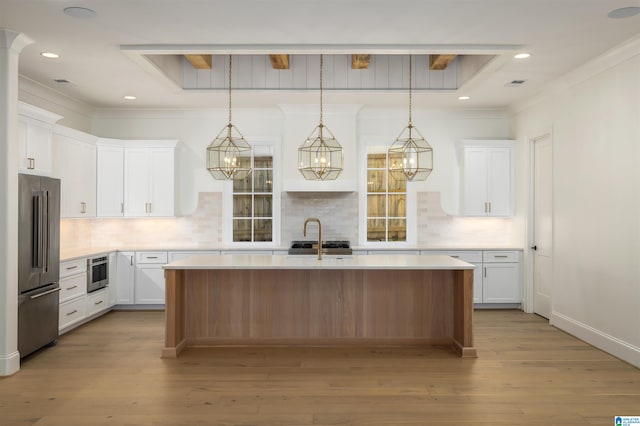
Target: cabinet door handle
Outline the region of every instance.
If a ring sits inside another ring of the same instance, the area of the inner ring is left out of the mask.
[[[74,289],[78,287],[77,285],[73,285],[75,286],[67,287],[66,290],[70,290]]]
[[[484,269],[484,276],[486,279],[487,275],[487,269],[486,267],[482,268]]]
[[[94,306],[97,305],[104,303],[102,302],[104,301],[100,300],[96,302],[95,301]]]
[[[121,203],[121,213],[124,214],[124,203]]]
[[[74,314],[78,312],[77,310],[73,310],[73,311],[66,313],[66,316],[69,316]]]
[[[488,211],[488,204],[486,201],[484,204],[484,212],[487,213]]]
[[[491,203],[490,201],[488,204],[488,212],[491,213],[492,208]]]
[[[72,270],[78,268],[78,266],[77,265],[73,265],[75,266],[66,267],[66,270]]]
[[[33,170],[34,168],[35,170],[35,158],[29,157],[27,158],[28,162],[27,169]]]
[[[81,202],[80,205],[81,206],[80,213],[85,214],[86,214],[86,202]]]
[[[130,265],[133,266],[133,256],[131,256],[130,259]]]

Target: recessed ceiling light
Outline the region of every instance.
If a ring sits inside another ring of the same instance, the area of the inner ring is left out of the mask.
[[[531,54],[526,52],[522,52],[515,55],[514,56],[515,59],[525,59],[530,57],[531,55]]]
[[[608,17],[614,19],[619,19],[631,17],[636,15],[640,13],[640,7],[624,7],[613,10],[609,12]]]
[[[460,96],[459,95],[458,100],[468,100],[471,98],[468,96]]]
[[[96,16],[96,12],[94,10],[82,7],[68,7],[64,9],[64,13],[70,16],[78,18],[92,18]]]
[[[59,58],[59,55],[55,53],[51,52],[42,52],[41,55],[42,56],[49,59],[55,59]]]
[[[130,95],[125,95],[123,98],[127,100],[136,100],[137,98],[136,96]]]

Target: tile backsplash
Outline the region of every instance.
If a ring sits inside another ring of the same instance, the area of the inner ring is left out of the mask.
[[[174,218],[118,218],[62,219],[61,224],[61,248],[66,249],[84,248],[88,246],[122,248],[166,247],[171,248],[197,248],[218,247],[223,245],[222,230],[222,194],[217,192],[199,194],[198,207],[192,215]],[[480,246],[503,246],[518,247],[522,245],[522,232],[517,218],[475,218],[451,216],[445,213],[440,206],[440,192],[417,192],[417,242],[419,246],[449,247]],[[329,193],[282,192],[281,197],[281,245],[286,246],[293,240],[303,239],[303,226],[305,218],[316,217],[322,221],[324,240],[349,240],[354,246],[359,244],[359,201],[357,192]],[[316,224],[310,224],[306,239],[317,239]]]

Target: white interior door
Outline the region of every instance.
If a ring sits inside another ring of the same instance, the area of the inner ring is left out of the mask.
[[[552,271],[552,169],[552,144],[550,135],[545,135],[534,140],[534,247],[534,301],[534,312],[546,318],[550,318],[553,280]]]

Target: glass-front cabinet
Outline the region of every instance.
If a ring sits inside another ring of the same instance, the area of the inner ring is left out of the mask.
[[[255,154],[252,173],[243,179],[234,179],[233,184],[233,242],[268,242],[273,241],[272,225],[273,221],[273,157],[269,154]]]
[[[397,179],[387,171],[388,157],[386,147],[382,146],[369,146],[367,155],[367,242],[406,241],[406,209],[407,187],[405,178]]]

